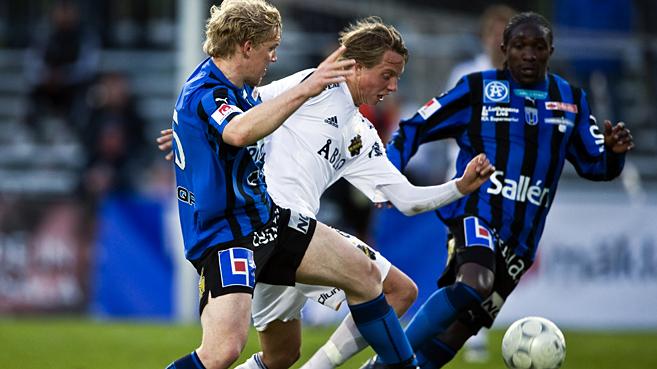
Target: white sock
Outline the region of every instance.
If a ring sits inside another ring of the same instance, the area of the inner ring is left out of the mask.
[[[356,326],[350,313],[338,327],[328,340],[300,369],[333,369],[340,365],[368,346],[367,342],[361,335]]]
[[[243,363],[235,367],[234,369],[267,369],[267,368],[263,361],[262,362],[261,354],[260,352],[254,354],[248,359]]]

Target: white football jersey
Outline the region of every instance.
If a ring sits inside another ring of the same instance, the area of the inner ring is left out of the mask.
[[[264,172],[269,194],[279,206],[293,209],[305,215],[314,217],[319,209],[321,194],[342,176],[374,202],[383,202],[388,200],[377,190],[378,186],[405,182],[406,178],[401,174],[387,158],[384,145],[381,141],[374,126],[360,113],[355,105],[346,83],[331,84],[319,95],[310,99],[285,121],[283,125],[266,138],[264,146],[265,158]],[[257,89],[263,101],[271,99],[302,82],[315,69],[309,69],[297,73]]]

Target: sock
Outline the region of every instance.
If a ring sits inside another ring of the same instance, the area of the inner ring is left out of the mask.
[[[416,350],[420,348],[433,337],[447,329],[457,317],[459,312],[469,309],[473,305],[481,303],[482,299],[478,293],[471,287],[463,283],[458,282],[450,286],[442,288],[432,294],[416,313],[406,328],[406,334],[411,345]]]
[[[361,334],[374,350],[383,364],[404,364],[413,362],[413,351],[394,311],[387,302],[382,292],[377,298],[367,302],[355,305],[349,305],[354,321]]]
[[[268,369],[267,367],[262,360],[261,353],[262,352],[259,352],[254,354],[250,357],[243,363],[235,367],[234,369]]]
[[[326,343],[299,369],[333,369],[341,365],[356,354],[368,346],[368,344],[359,332],[353,319],[352,315],[348,315],[337,328]]]
[[[165,368],[167,369],[206,369],[204,365],[203,365],[195,351],[175,361]]]
[[[446,364],[455,356],[456,352],[453,350],[443,342],[437,338],[433,338],[427,342],[418,350],[416,350],[416,358],[421,369],[436,369],[440,368]]]

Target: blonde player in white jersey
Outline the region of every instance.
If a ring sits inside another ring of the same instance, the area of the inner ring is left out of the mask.
[[[438,186],[420,187],[414,186],[387,160],[385,148],[372,124],[358,112],[360,104],[375,104],[397,89],[397,83],[408,57],[402,38],[394,27],[384,24],[377,18],[367,18],[347,28],[341,35],[340,42],[347,47],[344,57],[356,60],[355,74],[345,82],[329,86],[319,95],[309,100],[299,109],[277,130],[264,141],[265,164],[264,169],[269,194],[278,205],[292,209],[307,217],[315,217],[319,209],[321,194],[339,178],[345,178],[375,203],[388,201],[405,214],[411,215],[430,210],[455,200],[473,191],[486,181],[494,169],[483,155],[478,156],[469,164],[463,177]],[[309,298],[335,310],[345,299],[344,293],[336,288],[297,284],[291,287],[258,283],[254,291],[252,317],[259,335],[262,350],[237,367],[241,369],[286,369],[299,359],[301,343],[301,309]],[[371,257],[380,270],[386,298],[399,317],[407,310],[416,298],[417,288],[409,278],[382,256],[355,237],[336,230]],[[347,316],[325,345],[303,367],[307,369],[324,369],[336,367],[367,346],[356,328],[351,316]],[[263,101],[271,99],[298,84],[314,72],[310,68],[257,89]],[[158,141],[161,150],[166,151],[171,147],[167,131],[163,131],[163,135]]]

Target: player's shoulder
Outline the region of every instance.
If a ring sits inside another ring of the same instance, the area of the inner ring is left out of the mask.
[[[566,87],[574,91],[583,92],[583,90],[581,87],[570,82],[563,77],[557,74],[553,73],[548,73],[548,77],[554,81],[558,86],[562,88]]]

